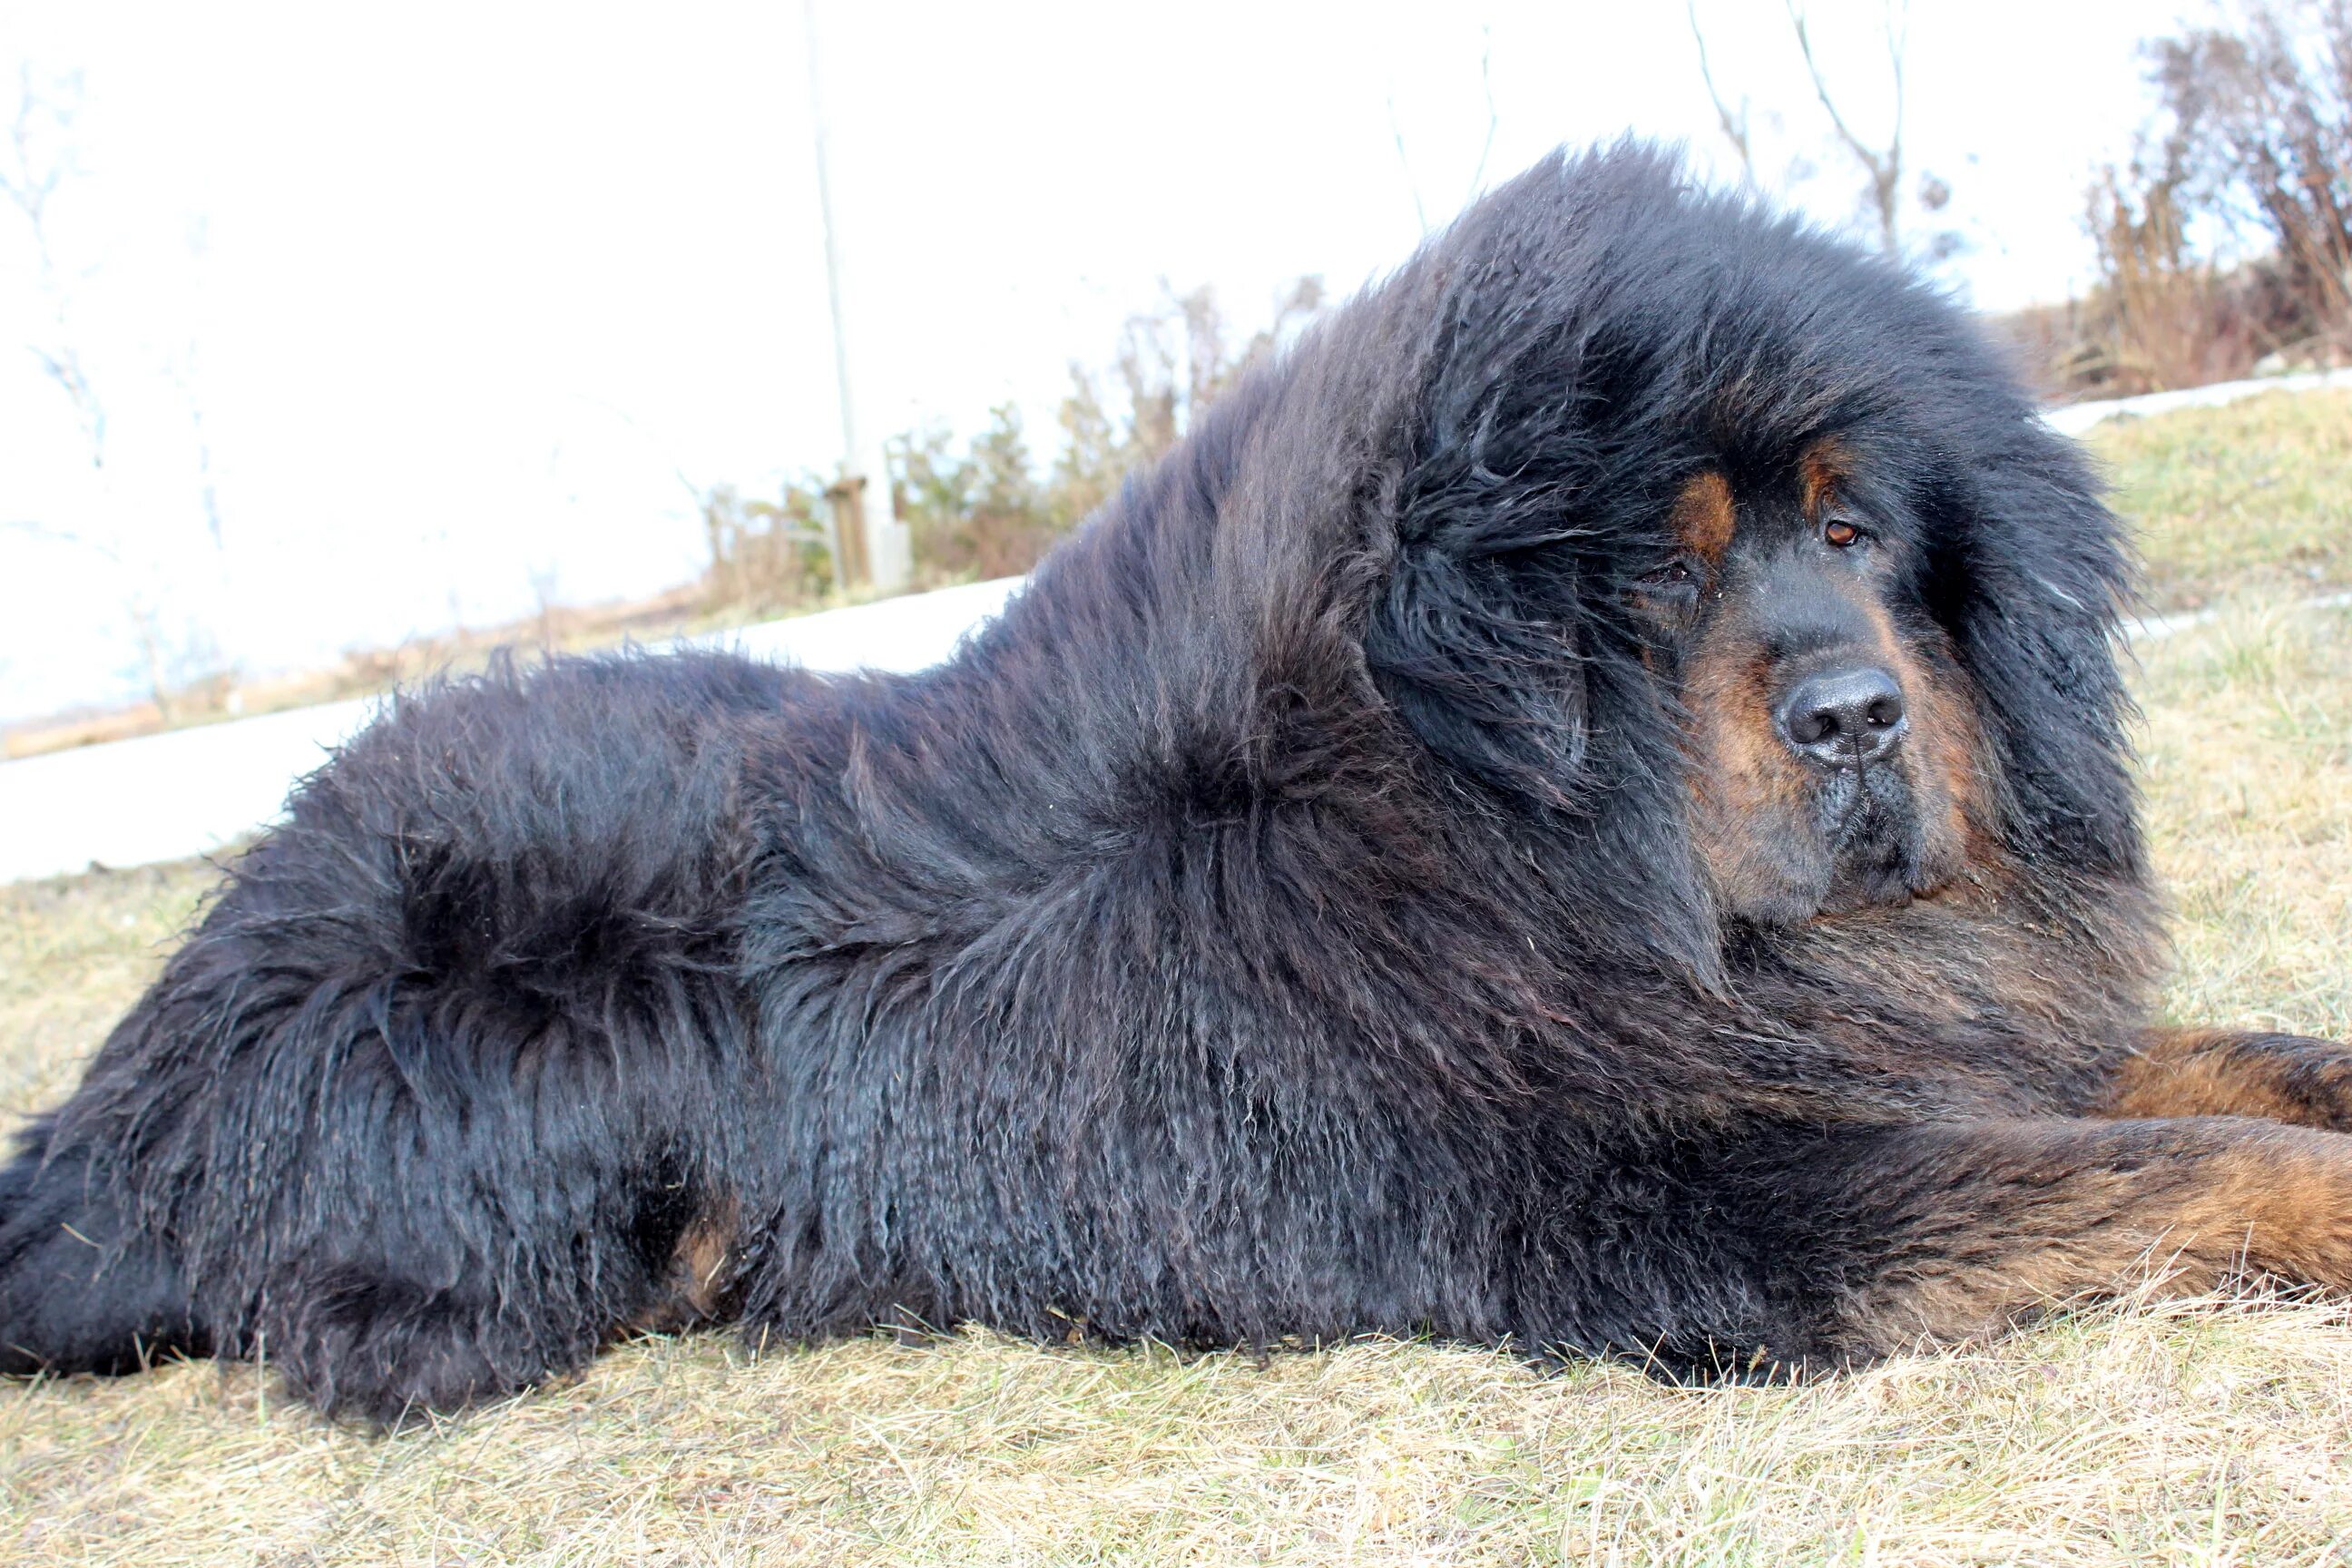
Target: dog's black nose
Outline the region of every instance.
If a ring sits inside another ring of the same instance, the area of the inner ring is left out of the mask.
[[[1906,731],[1906,706],[1900,686],[1887,671],[1873,666],[1828,669],[1797,681],[1781,703],[1775,718],[1783,739],[1800,755],[1821,765],[1852,767],[1875,762],[1894,750]]]

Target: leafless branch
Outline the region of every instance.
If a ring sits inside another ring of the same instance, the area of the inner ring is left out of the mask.
[[[709,492],[688,474],[668,448],[625,411],[613,403],[582,394],[576,395],[581,401],[605,411],[619,420],[654,451],[699,510],[707,500]]]
[[[41,541],[89,550],[113,564],[123,565],[122,554],[106,543],[33,520],[8,519],[0,521],[0,529]]]
[[[83,430],[94,467],[104,468],[106,451],[106,415],[70,342],[68,298],[55,260],[49,225],[49,203],[71,167],[70,149],[61,144],[44,146],[41,121],[60,138],[72,123],[79,79],[68,75],[44,88],[36,83],[30,62],[20,64],[17,101],[8,129],[5,163],[0,163],[0,194],[24,216],[34,247],[40,289],[48,303],[49,342],[27,345],[42,373],[65,393]]]
[[[1696,0],[1686,0],[1686,15],[1696,47],[1701,78],[1718,118],[1719,128],[1737,153],[1741,166],[1743,182],[1752,188],[1757,184],[1748,120],[1748,102],[1744,96],[1736,115],[1725,100],[1713,77],[1706,39],[1697,16]]]
[[[1412,169],[1401,124],[1397,112],[1394,91],[1392,88],[1387,98],[1387,108],[1393,141],[1422,234],[1427,236],[1431,229],[1426,209]]]
[[[1469,196],[1475,198],[1481,190],[1497,131],[1499,117],[1494,95],[1491,70],[1492,47],[1492,26],[1482,26],[1481,78],[1487,116],[1487,123],[1480,154],[1469,184]]]
[[[1907,47],[1908,0],[1888,0],[1885,30],[1895,88],[1895,122],[1887,148],[1883,153],[1861,139],[1851,128],[1837,107],[1816,57],[1806,19],[1798,0],[1783,0],[1811,83],[1837,136],[1867,173],[1874,209],[1880,224],[1884,247],[1890,253],[1897,250],[1905,84],[1904,55]]]

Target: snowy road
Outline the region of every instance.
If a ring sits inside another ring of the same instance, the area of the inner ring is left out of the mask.
[[[2147,417],[2185,408],[2219,406],[2273,391],[2295,392],[2352,388],[2352,369],[2335,369],[2237,381],[2111,400],[2072,404],[2045,411],[2044,421],[2065,435],[2079,436],[2105,420],[2121,416]]]
[[[0,763],[0,882],[79,872],[94,863],[116,868],[184,858],[219,849],[277,818],[291,786],[373,717],[377,700],[365,699],[289,710]],[[946,658],[964,634],[1001,609],[1021,580],[1003,579],[651,646],[725,648],[816,669],[916,670]]]

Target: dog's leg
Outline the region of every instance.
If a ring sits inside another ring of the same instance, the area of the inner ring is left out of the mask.
[[[383,1426],[526,1390],[585,1365],[603,1343],[632,1327],[680,1327],[715,1314],[729,1237],[698,1179],[664,1162],[637,1160],[601,1111],[620,1091],[590,1082],[540,1085],[543,1099],[483,1088],[467,1104],[392,1122],[375,1148],[362,1128],[337,1128],[317,1144],[320,1160],[349,1159],[375,1174],[365,1185],[310,1177],[338,1199],[344,1223],[299,1224],[266,1279],[252,1347],[320,1409]]]
[[[1659,1325],[1655,1337],[1698,1371],[1793,1370],[1853,1364],[1922,1344],[1967,1341],[2024,1321],[2053,1306],[2120,1293],[2153,1278],[2166,1293],[2195,1293],[2255,1276],[2341,1290],[2352,1288],[2352,1138],[2241,1117],[2114,1121],[2058,1119],[1856,1127],[1772,1136],[1713,1162],[1673,1205],[1660,1237],[1684,1261],[1691,1314]]]
[[[38,1135],[45,1146],[0,1181],[0,1342],[20,1346],[19,1366],[120,1364],[157,1321],[196,1320],[222,1352],[263,1357],[321,1407],[382,1422],[514,1392],[578,1366],[629,1326],[694,1322],[733,1311],[739,1214],[763,1211],[740,1152],[758,1120],[733,942],[753,835],[742,820],[730,713],[772,710],[781,687],[754,666],[709,659],[559,666],[405,697],[294,795],[289,818],[240,859],[219,897]],[[92,1251],[113,1258],[93,1291]]]
[[[577,1205],[512,1171],[470,1167],[454,1157],[406,1173],[384,1144],[421,1141],[417,1127],[392,1119],[366,1129],[353,1120],[305,1144],[288,1135],[257,1140],[274,1148],[264,1182],[247,1183],[246,1172],[179,1162],[110,1171],[105,1152],[44,1121],[0,1174],[0,1373],[133,1373],[167,1353],[257,1355],[320,1409],[381,1425],[520,1390],[585,1362],[611,1325],[596,1287],[640,1294],[642,1268],[614,1224],[574,1223]],[[171,1173],[160,1184],[182,1201],[164,1208],[138,1190],[155,1167]],[[517,1144],[509,1156],[519,1168],[542,1152]]]
[[[389,1009],[232,1009],[222,996],[248,972],[237,949],[216,984],[201,942],[118,1032],[73,1100],[39,1125],[0,1180],[0,1371],[131,1371],[161,1350],[263,1358],[321,1409],[382,1425],[521,1390],[576,1367],[631,1321],[681,1321],[723,1309],[732,1211],[714,1210],[704,1166],[667,1127],[648,1124],[648,1101],[675,1106],[686,1091],[664,1079],[657,1043],[550,1022],[529,1033],[467,1000]]]
[[[173,1352],[206,1355],[214,1349],[211,1333],[194,1316],[177,1260],[163,1247],[134,1235],[87,1161],[71,1155],[49,1158],[49,1123],[41,1121],[27,1131],[15,1158],[0,1170],[0,1373],[22,1375],[40,1372],[119,1373],[138,1371],[158,1357]]]
[[[2214,1115],[2246,1116],[2342,1131],[2352,1131],[2352,1047],[2306,1037],[2198,1028],[2157,1028],[2145,1031],[2137,1052],[2122,1061],[2095,1112],[2126,1119]]]

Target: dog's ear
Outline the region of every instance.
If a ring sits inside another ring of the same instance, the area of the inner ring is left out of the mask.
[[[1464,514],[1407,529],[1366,625],[1365,651],[1370,672],[1391,705],[1434,755],[1466,780],[1492,792],[1555,807],[1573,805],[1586,772],[1588,695],[1572,563],[1516,541],[1506,498],[1496,496],[1495,510],[1483,510],[1475,497],[1458,497]]]
[[[1702,987],[1722,984],[1718,931],[1711,903],[1698,881],[1682,812],[1662,808],[1654,791],[1676,773],[1673,725],[1618,726],[1596,745],[1594,714],[1638,715],[1657,693],[1641,661],[1613,651],[1609,617],[1595,610],[1583,590],[1604,580],[1605,563],[1587,552],[1596,536],[1563,522],[1568,499],[1496,479],[1491,491],[1448,487],[1449,515],[1441,524],[1407,529],[1368,621],[1363,647],[1370,672],[1394,710],[1456,784],[1516,814],[1536,811],[1566,831],[1550,838],[1550,854],[1576,858],[1593,874],[1567,876],[1551,890],[1592,947],[1641,964],[1666,961]]]
[[[1644,215],[1675,205],[1680,174],[1670,157],[1623,151],[1575,165],[1555,155],[1474,207],[1415,264],[1420,326],[1410,410],[1398,437],[1394,477],[1381,497],[1389,570],[1366,626],[1367,661],[1391,704],[1438,758],[1465,778],[1504,796],[1579,808],[1593,792],[1590,751],[1598,625],[1586,619],[1611,563],[1596,499],[1626,493],[1647,470],[1645,443],[1612,440],[1597,412],[1647,406],[1664,342],[1647,313],[1601,311],[1615,252]]]
[[[2136,875],[2143,868],[2126,725],[2132,709],[2118,667],[2121,612],[2131,593],[2131,565],[2117,521],[2102,501],[2099,484],[2077,450],[2029,416],[1999,451],[1969,461],[1956,501],[1969,515],[1937,532],[1948,542],[1933,573],[1935,606],[1981,691],[1986,731],[2001,752],[2009,832],[2020,850],[2081,869]]]

